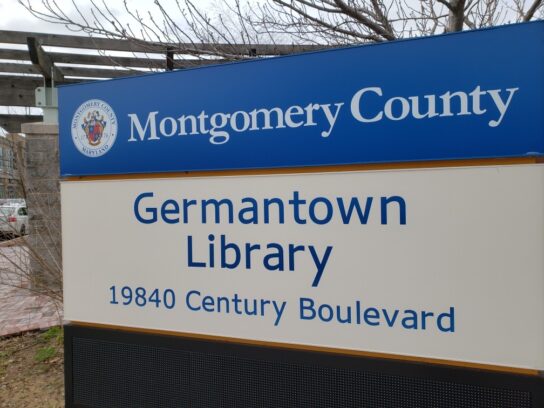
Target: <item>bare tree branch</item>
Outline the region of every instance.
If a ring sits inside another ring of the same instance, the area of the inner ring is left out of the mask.
[[[194,0],[155,0],[149,3],[149,9],[139,9],[128,0],[70,0],[66,3],[59,0],[17,0],[29,13],[42,20],[64,25],[74,31],[79,31],[94,36],[128,40],[142,47],[149,47],[150,52],[159,45],[169,49],[176,54],[175,58],[236,60],[248,58],[259,58],[250,51],[258,44],[316,44],[332,46],[386,41],[390,40],[487,27],[514,21],[527,21],[543,16],[543,0],[531,0],[531,5],[526,7],[527,0],[216,0],[218,8],[204,7]],[[120,1],[122,5],[120,12],[113,5],[114,1]]]
[[[526,22],[531,20],[534,16],[537,10],[541,7],[543,3],[542,0],[535,0],[523,17],[522,20]]]

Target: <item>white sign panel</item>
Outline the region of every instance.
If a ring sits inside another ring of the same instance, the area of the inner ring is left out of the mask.
[[[544,370],[544,165],[520,165],[442,169],[257,176],[66,182],[62,185],[65,315],[67,320],[267,341],[416,356]]]

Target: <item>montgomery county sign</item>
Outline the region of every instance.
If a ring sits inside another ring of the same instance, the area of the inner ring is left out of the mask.
[[[61,87],[59,91],[64,300],[66,327],[66,396],[77,406],[119,406],[120,394],[128,406],[147,406],[147,398],[161,402],[151,406],[386,406],[367,402],[342,404],[340,398],[362,398],[383,391],[403,398],[418,389],[412,403],[392,405],[427,407],[428,401],[452,401],[450,407],[540,407],[544,399],[544,255],[544,21],[471,32],[349,48]],[[297,404],[317,390],[317,401]],[[321,392],[314,379],[334,391]],[[176,377],[183,386],[170,386]]]
[[[541,57],[544,23],[537,22],[474,32],[289,56],[70,86],[60,87],[61,175],[66,176],[284,167],[456,159],[537,156],[543,156],[544,61]]]

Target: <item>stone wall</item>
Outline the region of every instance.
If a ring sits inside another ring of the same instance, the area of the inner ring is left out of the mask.
[[[22,124],[22,131],[26,136],[26,169],[24,181],[29,219],[29,226],[28,245],[30,256],[30,264],[33,282],[38,286],[46,285],[55,290],[61,290],[62,273],[61,218],[60,199],[58,133],[58,125],[39,123]]]

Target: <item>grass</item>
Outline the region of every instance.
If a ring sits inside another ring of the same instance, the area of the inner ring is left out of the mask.
[[[47,346],[49,347],[44,347],[37,350],[34,357],[35,361],[40,362],[44,362],[56,356],[57,352],[57,351],[55,347],[51,347]]]
[[[64,406],[63,365],[63,332],[61,327],[54,327],[44,332],[34,332],[8,338],[0,339],[0,408],[21,408],[34,407],[59,408]]]
[[[62,328],[57,326],[49,329],[45,332],[39,335],[38,341],[44,344],[44,346],[38,349],[35,354],[34,358],[36,362],[44,362],[51,359],[55,357],[63,346],[63,332]]]
[[[58,345],[62,346],[63,342],[63,329],[59,326],[54,326],[56,327],[52,327],[40,335],[40,338],[45,342],[54,342]]]

